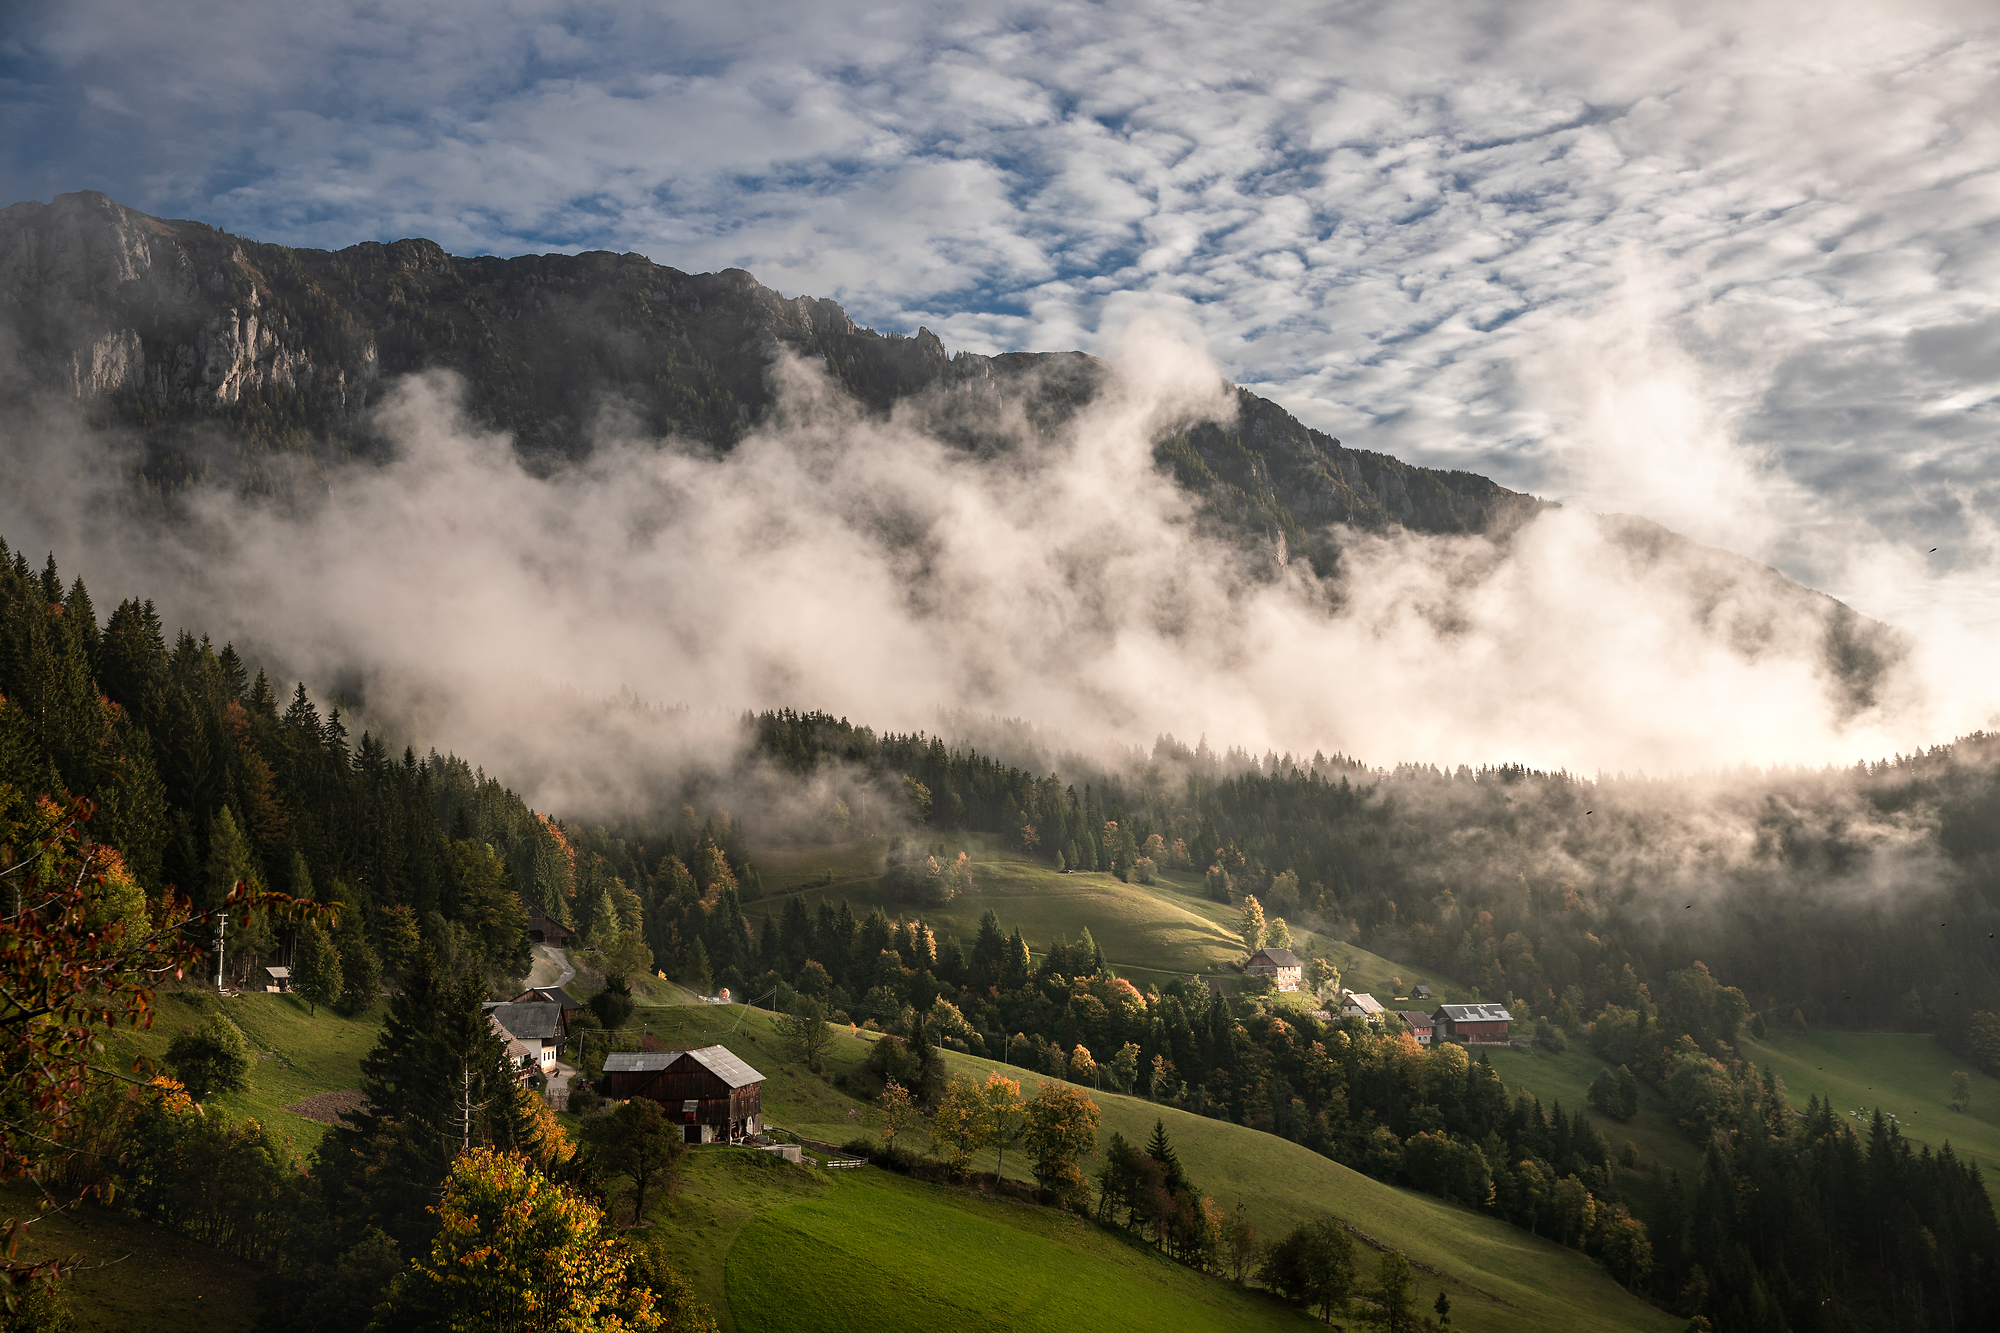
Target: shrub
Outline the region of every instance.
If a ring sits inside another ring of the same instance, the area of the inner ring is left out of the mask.
[[[199,1029],[184,1030],[167,1048],[166,1060],[178,1080],[196,1101],[206,1101],[211,1094],[239,1091],[246,1087],[251,1062],[247,1042],[233,1024],[221,1014],[211,1014]]]

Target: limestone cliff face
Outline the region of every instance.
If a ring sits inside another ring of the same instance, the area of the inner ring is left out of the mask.
[[[347,366],[316,361],[301,324],[287,312],[266,310],[271,285],[236,240],[198,223],[162,221],[123,207],[99,193],[61,195],[50,206],[24,202],[0,211],[0,310],[15,331],[26,388],[67,390],[72,397],[120,405],[143,420],[156,419],[162,410],[230,408],[266,391],[284,399],[304,399],[337,416],[350,410]],[[363,347],[356,369],[373,362],[372,348]]]

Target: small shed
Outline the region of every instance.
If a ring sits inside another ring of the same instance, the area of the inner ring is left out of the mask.
[[[1464,1041],[1470,1044],[1507,1044],[1511,1013],[1499,1004],[1448,1005],[1440,1005],[1433,1016],[1438,1035]]]
[[[289,993],[291,989],[291,977],[289,967],[274,966],[264,968],[267,978],[266,993]]]
[[[609,1099],[644,1097],[660,1103],[668,1118],[681,1125],[685,1143],[735,1142],[762,1132],[761,1087],[765,1077],[720,1044],[694,1050],[655,1052],[618,1052],[607,1055],[598,1088]]]
[[[1433,990],[1427,985],[1418,984],[1411,992],[1411,999],[1428,1001],[1434,999]]]
[[[525,927],[528,938],[533,942],[559,947],[567,947],[576,933],[571,928],[548,916],[539,908],[527,908]]]
[[[1279,991],[1293,992],[1298,990],[1302,979],[1302,964],[1290,950],[1279,948],[1266,948],[1254,953],[1245,965],[1246,974],[1275,976]]]

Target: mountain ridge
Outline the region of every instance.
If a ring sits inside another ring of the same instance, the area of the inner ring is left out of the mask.
[[[15,330],[13,391],[61,395],[84,404],[99,422],[135,428],[171,463],[178,439],[206,420],[230,424],[269,448],[318,456],[368,449],[366,416],[389,380],[420,369],[453,369],[466,380],[473,419],[512,432],[525,455],[580,456],[606,403],[616,403],[640,429],[728,448],[774,406],[767,370],[782,348],[820,364],[843,393],[873,412],[919,397],[1018,401],[1035,427],[1051,428],[1098,386],[1103,364],[1081,352],[950,353],[927,327],[908,337],[862,328],[832,299],[783,296],[740,269],[692,275],[633,254],[456,257],[426,239],[363,243],[333,252],[251,242],[200,222],[158,219],[87,190],[0,209],[0,310]],[[1297,546],[1318,525],[1472,533],[1520,520],[1545,504],[1475,474],[1422,468],[1387,455],[1349,448],[1240,388],[1237,423],[1199,426],[1162,445],[1183,485],[1202,495],[1232,488],[1244,498],[1219,497]],[[979,445],[977,415],[947,401],[940,433]]]
[[[0,405],[59,404],[80,408],[89,423],[137,435],[145,483],[165,494],[203,479],[276,495],[343,459],[387,456],[373,413],[391,382],[410,373],[448,369],[463,379],[469,419],[509,434],[525,463],[549,471],[588,454],[608,418],[625,434],[682,436],[725,451],[768,417],[778,401],[770,370],[785,352],[823,368],[830,382],[864,412],[916,411],[930,433],[972,451],[1004,450],[1021,427],[1049,434],[1095,394],[1108,368],[1084,352],[951,353],[927,327],[908,337],[860,327],[833,299],[783,296],[740,269],[692,275],[634,254],[453,257],[432,240],[368,241],[336,251],[291,248],[239,238],[203,222],[154,218],[90,190],[0,208]],[[1469,472],[1432,469],[1347,445],[1237,386],[1235,419],[1173,429],[1155,441],[1154,459],[1195,502],[1199,521],[1270,569],[1301,560],[1321,578],[1336,572],[1350,531],[1507,537],[1552,504]],[[1751,659],[1780,645],[1814,652],[1844,714],[1865,710],[1908,647],[1899,634],[1753,560],[1700,546],[1655,524],[1600,518],[1603,538],[1634,566],[1688,573],[1734,650]]]

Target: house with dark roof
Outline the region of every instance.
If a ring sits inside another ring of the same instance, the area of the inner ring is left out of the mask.
[[[534,987],[514,997],[512,1003],[553,1003],[559,1006],[566,1024],[571,1016],[585,1007],[560,987]]]
[[[1433,1015],[1437,1035],[1444,1038],[1463,1041],[1472,1044],[1507,1044],[1511,1013],[1503,1006],[1496,1004],[1447,1005],[1440,1005]]]
[[[1433,990],[1427,985],[1418,984],[1412,991],[1410,998],[1428,1001],[1434,999]]]
[[[1431,1046],[1435,1033],[1435,1021],[1430,1014],[1414,1010],[1395,1010],[1395,1015],[1408,1026],[1411,1034],[1421,1046]]]
[[[609,1099],[644,1097],[660,1103],[668,1119],[680,1125],[686,1144],[732,1142],[762,1132],[761,1087],[765,1077],[723,1046],[715,1045],[694,1050],[650,1052],[616,1052],[607,1056],[597,1089]]]
[[[1279,948],[1266,948],[1254,953],[1245,965],[1245,973],[1252,975],[1266,975],[1275,977],[1279,991],[1292,992],[1298,990],[1302,979],[1302,964],[1290,950]]]
[[[566,1016],[559,1005],[546,1002],[491,1002],[482,1006],[495,1028],[509,1039],[520,1043],[534,1055],[535,1070],[546,1075],[554,1069],[560,1048],[566,1035]]]

